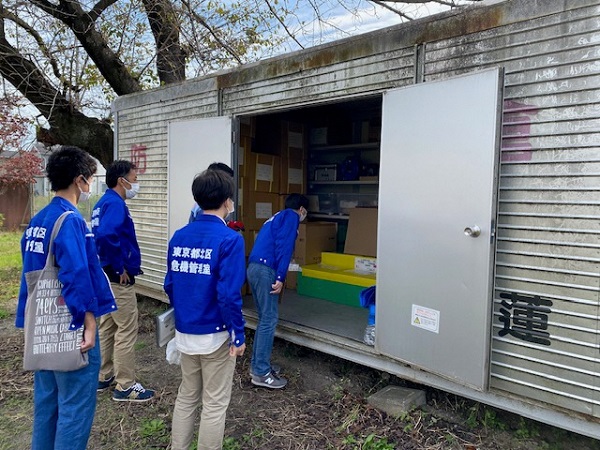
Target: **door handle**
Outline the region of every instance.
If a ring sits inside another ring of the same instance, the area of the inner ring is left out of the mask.
[[[464,234],[469,237],[475,238],[479,236],[481,233],[481,229],[476,225],[475,225],[471,227],[466,227],[464,230]]]

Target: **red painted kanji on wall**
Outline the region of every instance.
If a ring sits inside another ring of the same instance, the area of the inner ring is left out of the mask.
[[[532,119],[538,114],[538,110],[535,106],[524,104],[511,100],[505,100],[504,105],[502,134],[501,161],[530,161],[532,157],[532,146],[530,141],[531,125]]]
[[[147,147],[141,144],[135,144],[131,146],[131,160],[133,164],[137,167],[137,174],[145,174],[147,167],[147,158],[146,151]]]

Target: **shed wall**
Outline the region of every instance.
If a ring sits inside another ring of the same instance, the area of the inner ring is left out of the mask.
[[[505,84],[493,328],[491,386],[513,395],[537,400],[598,417],[600,413],[600,377],[598,323],[600,257],[600,54],[598,24],[600,9],[597,5],[581,6],[572,10],[483,32],[426,44],[425,53],[425,80],[433,80],[492,66],[504,66]],[[520,309],[523,325],[515,321],[516,308]],[[512,320],[505,317],[512,312]]]
[[[135,107],[117,111],[117,149],[119,158],[131,159],[138,166],[138,176],[142,189],[138,200],[128,203],[130,211],[136,225],[136,234],[143,254],[142,267],[144,275],[136,280],[139,292],[166,298],[162,288],[166,271],[166,252],[168,241],[168,200],[167,159],[168,125],[170,121],[217,115],[217,94],[212,83],[201,83],[198,90],[192,95],[175,96],[163,102],[159,97],[156,102],[143,102]],[[181,194],[191,197],[191,191]]]
[[[140,287],[161,294],[165,269],[167,237],[167,123],[171,120],[254,113],[376,93],[412,83],[422,75],[425,82],[498,65],[506,68],[495,281],[491,379],[492,389],[504,395],[544,402],[599,418],[600,412],[598,307],[600,278],[600,88],[600,36],[597,25],[600,15],[599,1],[557,2],[553,0],[512,1],[474,9],[471,15],[448,14],[438,21],[427,21],[378,32],[356,40],[308,51],[228,73],[118,100],[117,105],[118,156],[139,161],[143,190],[139,200],[130,204],[142,250],[144,276],[139,279]],[[518,312],[525,314],[523,327],[505,315]],[[425,46],[417,58],[416,46]]]

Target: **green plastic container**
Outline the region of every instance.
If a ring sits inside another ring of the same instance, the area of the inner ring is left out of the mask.
[[[364,287],[309,277],[304,277],[300,272],[298,277],[297,294],[321,299],[340,304],[356,307],[361,307],[360,304],[359,296]]]

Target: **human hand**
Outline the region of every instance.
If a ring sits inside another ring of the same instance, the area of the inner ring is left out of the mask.
[[[96,320],[92,312],[86,312],[84,320],[84,329],[82,339],[80,346],[81,353],[83,353],[91,349],[95,346],[96,330]]]
[[[278,280],[271,286],[273,290],[269,292],[272,294],[278,294],[282,291],[283,287],[283,282],[282,282]]]
[[[124,269],[123,273],[120,276],[120,284],[123,285],[129,284],[130,280],[130,278],[126,270]]]
[[[230,356],[243,356],[244,353],[246,348],[246,344],[242,344],[241,346],[237,347],[233,346],[235,345],[231,345],[230,344],[229,351]]]

